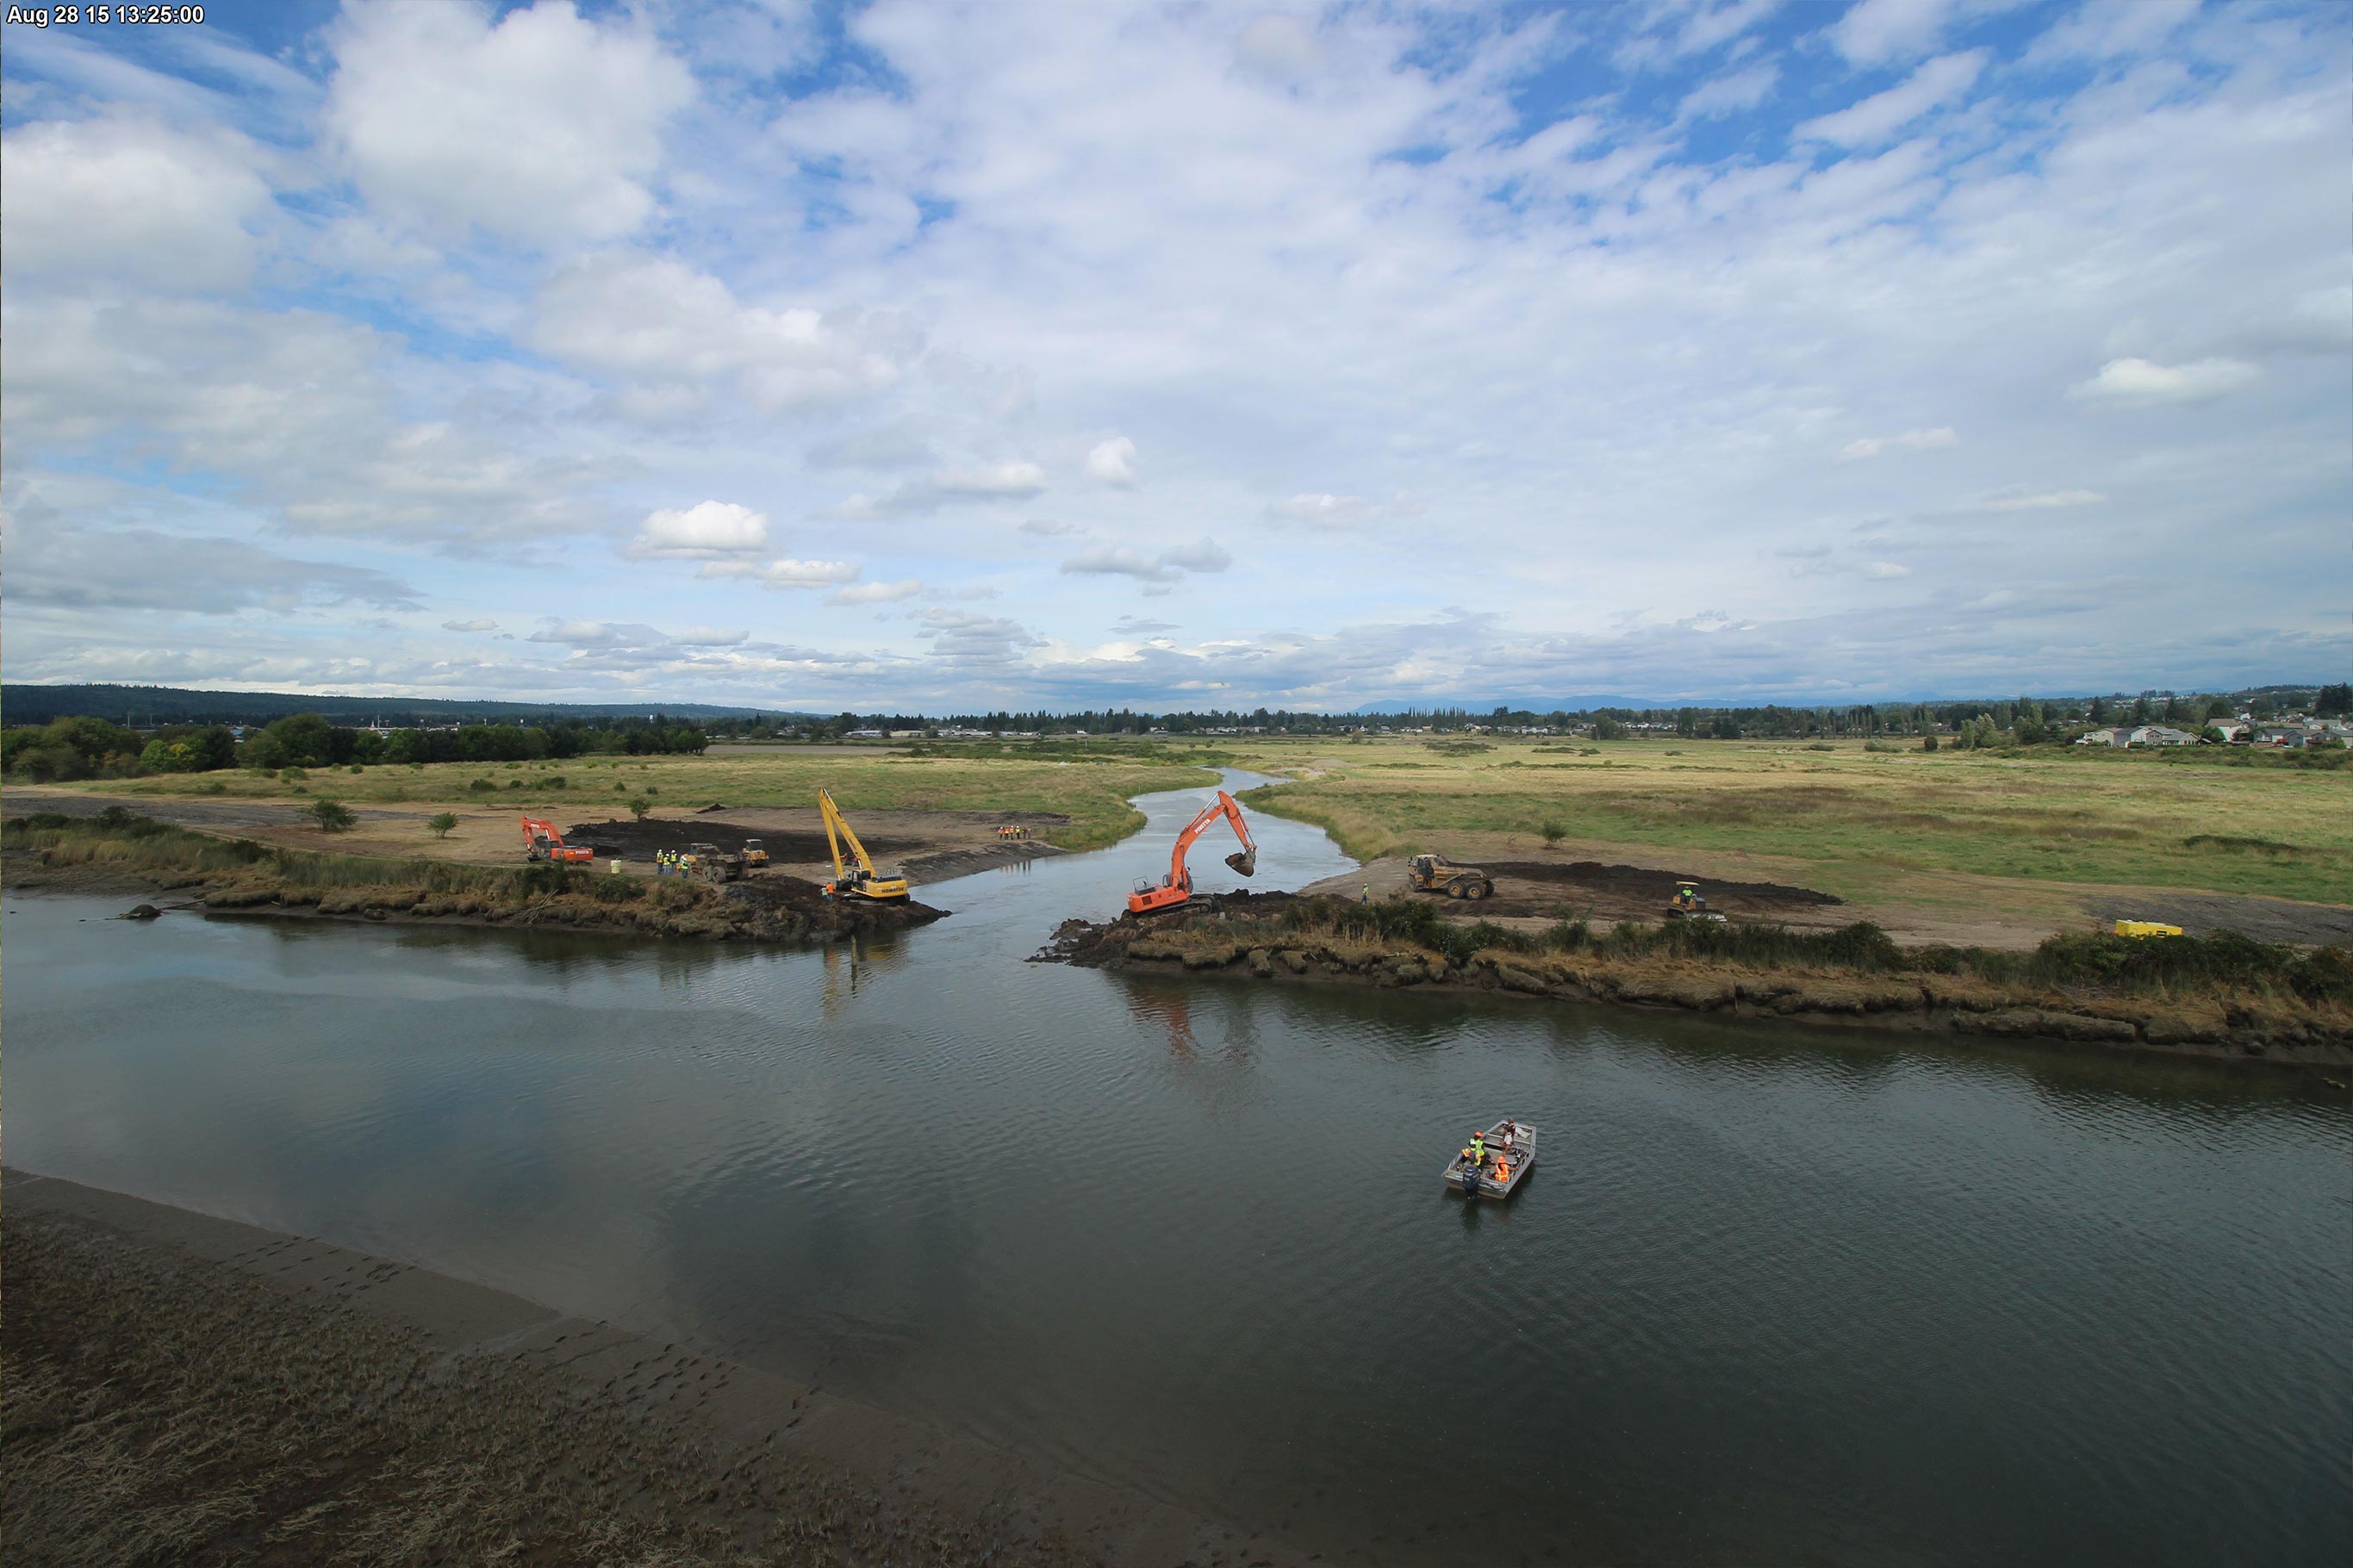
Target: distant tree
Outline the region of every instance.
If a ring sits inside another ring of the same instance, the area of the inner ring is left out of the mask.
[[[349,830],[357,820],[354,813],[341,802],[330,797],[321,796],[311,803],[306,813],[313,818],[322,832],[331,834]]]
[[[632,814],[634,819],[641,821],[652,807],[652,802],[644,795],[632,796],[626,804]]]
[[[1556,820],[1548,820],[1541,825],[1539,831],[1546,848],[1556,847],[1566,836],[1566,826]]]
[[[2131,721],[2135,726],[2147,723],[2151,717],[2151,704],[2147,695],[2136,699],[2131,714]]]
[[[459,824],[459,818],[453,813],[444,812],[435,816],[427,820],[427,826],[433,831],[437,838],[445,838]]]
[[[1613,741],[1624,738],[1627,732],[1622,723],[1607,714],[1599,714],[1595,718],[1593,727],[1593,737],[1598,740]]]
[[[1922,748],[1924,752],[1934,752],[1939,749],[1939,741],[1937,735],[1932,731],[1924,736]]]
[[[2353,682],[2324,685],[2316,692],[2313,710],[2316,717],[2346,717],[2353,714]]]
[[[2088,719],[2094,727],[2109,722],[2109,708],[2105,698],[2102,696],[2094,696],[2091,701],[2088,712]]]

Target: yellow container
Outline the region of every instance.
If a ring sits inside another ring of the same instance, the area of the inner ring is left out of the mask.
[[[2184,934],[2183,928],[2175,925],[2143,921],[2117,920],[2114,926],[2114,935],[2139,938],[2161,936],[2180,936]]]

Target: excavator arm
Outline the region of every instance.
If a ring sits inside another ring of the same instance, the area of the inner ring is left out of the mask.
[[[871,875],[873,869],[871,862],[856,836],[827,791],[820,789],[818,795],[821,816],[826,827],[837,879],[845,876],[847,870],[842,855],[842,841],[846,839],[849,847],[853,863]]]
[[[1180,831],[1174,844],[1168,877],[1155,889],[1141,885],[1129,900],[1130,912],[1141,913],[1179,903],[1190,897],[1190,881],[1187,860],[1190,849],[1201,835],[1222,816],[1229,825],[1242,847],[1240,850],[1225,858],[1225,863],[1244,878],[1254,876],[1257,849],[1239,805],[1224,791],[1219,789],[1214,801],[1206,806]]]

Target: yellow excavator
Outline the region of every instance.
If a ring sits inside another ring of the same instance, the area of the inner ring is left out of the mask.
[[[828,792],[820,789],[817,795],[836,871],[836,879],[823,885],[824,892],[835,897],[854,897],[874,901],[897,901],[910,899],[909,884],[902,874],[879,870]],[[852,861],[845,867],[842,846],[846,839]]]

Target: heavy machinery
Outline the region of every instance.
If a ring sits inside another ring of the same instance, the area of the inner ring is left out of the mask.
[[[741,854],[742,863],[746,871],[764,868],[769,865],[770,857],[760,838],[747,838],[744,843]]]
[[[910,899],[909,884],[902,873],[878,869],[828,792],[819,789],[818,798],[836,871],[835,880],[823,884],[824,892],[836,898],[853,897],[873,901],[897,901]],[[852,861],[845,866],[842,848],[846,840]]]
[[[563,863],[587,863],[593,860],[594,853],[589,847],[566,846],[559,830],[552,822],[525,816],[520,818],[528,860]]]
[[[1227,819],[1243,848],[1225,858],[1225,863],[1244,878],[1254,875],[1257,850],[1240,806],[1222,788],[1213,802],[1204,807],[1177,836],[1174,845],[1169,873],[1158,882],[1139,879],[1126,902],[1130,914],[1148,913],[1179,905],[1190,899],[1192,888],[1186,859],[1189,849],[1201,834],[1220,816]]]
[[[1419,891],[1442,892],[1451,898],[1476,900],[1493,895],[1493,880],[1482,868],[1455,865],[1434,852],[1413,856],[1408,862],[1409,886]]]
[[[740,854],[721,851],[715,845],[709,843],[692,843],[680,858],[679,865],[684,873],[708,882],[722,883],[737,879],[743,875],[744,860]]]
[[[1678,880],[1676,891],[1670,901],[1665,911],[1667,919],[1723,923],[1726,917],[1708,908],[1706,900],[1699,893],[1697,884],[1689,880]]]

